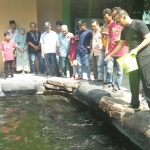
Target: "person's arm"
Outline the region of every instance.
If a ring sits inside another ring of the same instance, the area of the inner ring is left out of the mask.
[[[41,46],[41,55],[43,59],[44,57],[44,44],[42,35],[41,34],[40,41],[41,42],[39,42]]]
[[[57,36],[56,39],[56,54],[58,57],[60,50],[60,38],[61,34],[57,35],[55,36]]]
[[[41,42],[41,55],[43,59],[44,57],[44,46]]]
[[[2,54],[3,62],[5,62],[4,53],[3,49],[2,51]]]
[[[124,40],[120,40],[119,44],[118,44],[114,50],[108,55],[106,56],[105,61],[109,61],[111,57],[115,55],[115,54],[121,50],[126,43],[126,41]]]
[[[108,54],[108,50],[110,42],[110,40],[109,35],[107,39],[107,44],[105,52],[105,56],[109,55]]]
[[[140,21],[138,21],[137,24],[137,29],[140,35],[141,34],[143,37],[143,42],[138,46],[134,49],[130,51],[131,54],[136,55],[137,55],[138,51],[140,51],[141,50],[149,44],[150,44],[150,33],[148,28],[145,24],[144,22]]]
[[[138,51],[140,51],[141,50],[149,44],[150,44],[150,33],[147,34],[143,36],[144,40],[143,41],[139,46],[134,49],[130,51],[130,55],[131,54],[137,55]]]
[[[31,41],[31,37],[30,33],[27,33],[27,41],[28,45],[29,45],[35,49],[33,50],[38,50],[39,48],[39,46],[35,46],[32,42],[29,41]]]

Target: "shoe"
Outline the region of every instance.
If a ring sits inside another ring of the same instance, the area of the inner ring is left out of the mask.
[[[73,75],[72,74],[71,79],[75,79],[75,75]]]
[[[50,78],[51,76],[52,75],[47,75],[47,78]]]
[[[63,78],[68,78],[64,75],[62,75]]]
[[[136,109],[140,107],[138,106],[134,106],[130,104],[123,106],[126,108]]]
[[[112,90],[112,92],[116,93],[119,89],[118,88],[117,86],[114,86]]]
[[[102,89],[108,89],[109,87],[109,85],[105,83],[105,85],[104,83]]]
[[[88,81],[91,81],[91,78],[88,78]]]
[[[13,76],[15,75],[11,75],[11,78],[15,77]]]
[[[75,79],[77,80],[81,80],[84,79],[80,76],[79,76]]]
[[[36,72],[31,75],[35,76],[37,75],[37,74]]]

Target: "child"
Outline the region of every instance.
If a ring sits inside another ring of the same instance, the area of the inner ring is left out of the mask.
[[[77,72],[77,62],[76,58],[77,48],[78,44],[76,40],[76,36],[72,36],[71,38],[70,36],[70,43],[69,56],[70,62],[73,67],[73,73],[72,78],[75,78],[75,76]]]
[[[10,65],[11,76],[13,79],[14,73],[14,58],[13,51],[16,47],[16,44],[11,40],[10,39],[10,34],[7,30],[4,34],[4,42],[3,40],[0,44],[0,48],[2,51],[2,55],[4,63],[4,66],[5,78],[9,77],[8,76],[8,65]]]

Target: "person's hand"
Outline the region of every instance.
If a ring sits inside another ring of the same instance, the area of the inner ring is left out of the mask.
[[[3,62],[5,62],[5,58],[3,56]]]
[[[108,50],[106,48],[105,54],[105,58],[108,54]]]
[[[35,46],[34,49],[35,50],[39,50],[39,46]]]
[[[56,56],[59,56],[59,50],[56,50]]]
[[[24,50],[22,49],[18,50],[21,52],[19,53],[24,53]]]
[[[71,40],[71,43],[74,44],[76,42],[73,40]]]
[[[107,55],[104,60],[105,61],[107,62],[111,60],[111,56],[109,55]]]
[[[117,39],[113,42],[116,44],[120,42],[120,39]]]
[[[91,49],[91,47],[90,46],[86,46],[87,49]]]
[[[132,49],[130,52],[131,55],[137,55],[138,50],[136,49]]]
[[[41,53],[41,56],[44,60],[44,53]]]

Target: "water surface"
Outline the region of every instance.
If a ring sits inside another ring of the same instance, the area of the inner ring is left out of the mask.
[[[27,96],[23,97],[19,97],[3,99],[0,99],[0,150],[139,150],[115,130],[111,128],[98,117],[97,119],[91,111],[81,104],[76,101],[69,100],[65,98],[58,96]]]

